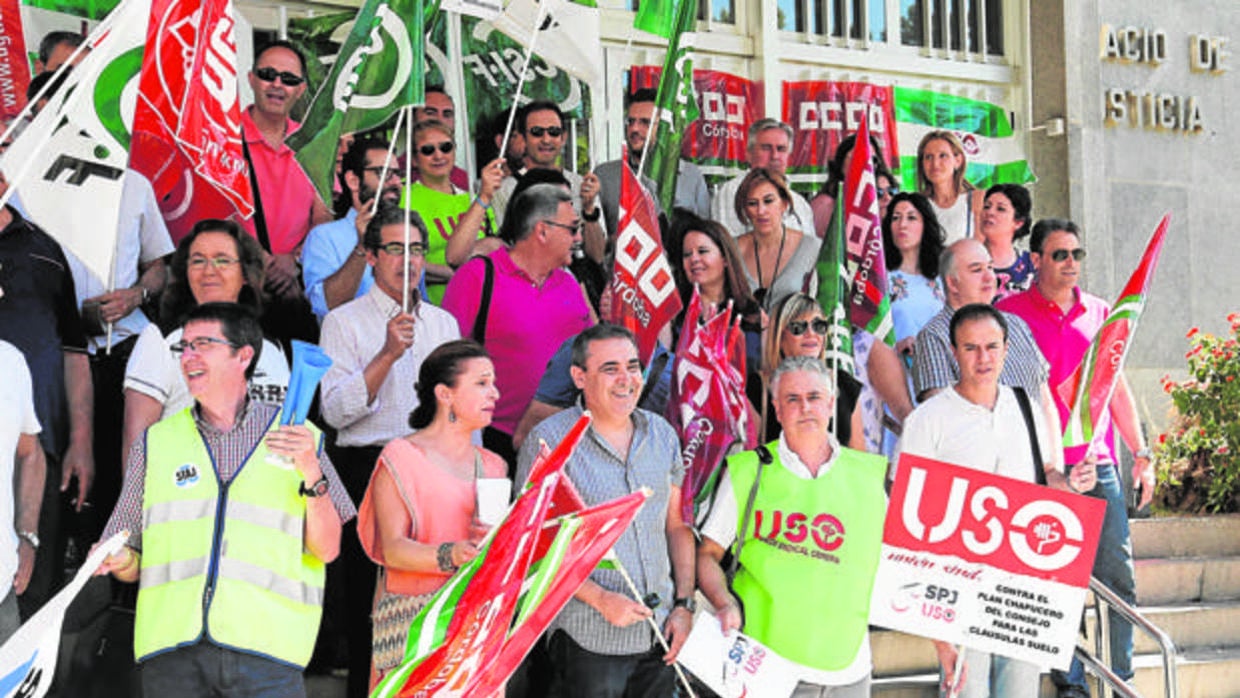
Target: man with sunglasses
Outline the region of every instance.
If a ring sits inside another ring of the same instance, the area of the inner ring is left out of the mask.
[[[307,297],[320,324],[329,311],[366,293],[374,282],[363,239],[375,198],[394,205],[400,199],[402,174],[394,157],[389,152],[389,142],[379,138],[356,138],[342,157],[340,179],[342,191],[338,201],[347,207],[342,218],[311,228],[302,251],[302,269]]]
[[[624,125],[625,142],[628,165],[636,174],[646,146],[655,111],[656,89],[644,88],[627,95]],[[710,195],[699,166],[682,159],[679,161],[674,206],[690,210],[700,217],[710,217]],[[599,164],[594,171],[600,183],[599,199],[602,207],[609,240],[615,238],[619,215],[619,204],[622,161],[618,159]],[[643,173],[642,184],[657,198],[657,185]]]
[[[601,263],[606,242],[601,213],[596,201],[599,191],[599,180],[592,172],[584,176],[561,167],[558,162],[567,140],[567,130],[564,124],[564,115],[558,105],[551,101],[534,101],[522,108],[517,114],[515,128],[522,134],[525,145],[522,169],[503,180],[492,202],[497,223],[502,226],[506,208],[516,187],[518,178],[530,169],[548,169],[560,171],[568,182],[574,207],[580,214],[584,223],[582,247],[587,255],[597,263]]]
[[[121,496],[104,532],[104,540],[121,531],[130,532],[126,547],[104,560],[97,571],[127,582],[140,581],[134,627],[134,647],[145,696],[260,695],[278,698],[304,698],[302,671],[311,656],[321,616],[325,564],[337,556],[341,542],[341,524],[357,514],[322,447],[322,436],[313,425],[276,425],[281,406],[249,399],[248,383],[262,351],[263,333],[252,311],[238,304],[217,302],[197,305],[186,319],[181,340],[173,348],[195,404],[150,426],[129,452]]]
[[[303,319],[311,315],[302,287],[298,262],[305,237],[312,227],[332,220],[331,212],[320,198],[314,185],[296,160],[294,151],[286,145],[286,138],[301,126],[288,116],[307,89],[305,57],[287,41],[274,41],[259,51],[248,77],[255,102],[241,113],[243,145],[251,171],[251,182],[255,187],[255,215],[242,221],[243,226],[258,239],[268,254],[266,266],[266,289],[272,296],[273,308],[266,315],[279,323],[275,331],[279,339],[298,338],[317,340],[317,326],[311,319],[306,327]]]
[[[334,362],[321,383],[321,408],[324,419],[339,431],[333,448],[329,451],[353,502],[360,505],[383,445],[409,432],[407,417],[419,403],[413,387],[423,360],[440,344],[460,337],[456,319],[442,309],[421,301],[416,285],[423,272],[427,230],[418,214],[383,202],[367,224],[363,241],[374,282],[369,291],[329,312],[322,325],[321,346]],[[372,641],[370,610],[377,570],[361,548],[354,524],[346,525],[340,565],[343,579],[344,630],[348,640],[349,696],[366,695]]]
[[[1035,223],[1030,239],[1031,258],[1037,274],[1033,288],[1002,300],[997,307],[1025,319],[1050,366],[1049,383],[1057,387],[1077,369],[1094,337],[1111,311],[1106,301],[1085,292],[1078,286],[1085,254],[1078,225],[1068,220],[1049,218]],[[1145,507],[1152,498],[1155,482],[1152,461],[1126,379],[1121,376],[1108,408],[1095,428],[1096,439],[1089,445],[1064,449],[1067,464],[1096,461],[1097,484],[1088,494],[1106,500],[1107,508],[1093,574],[1128,603],[1135,603],[1135,580],[1126,501],[1118,468],[1119,461],[1114,432],[1117,428],[1128,448],[1134,453],[1133,481],[1141,496],[1138,507]],[[1111,614],[1111,667],[1124,680],[1132,679],[1132,626],[1116,614]],[[1070,673],[1052,673],[1062,698],[1081,698],[1089,695],[1081,663],[1074,659]],[[1057,390],[1052,393],[1061,420],[1068,418],[1068,407]]]

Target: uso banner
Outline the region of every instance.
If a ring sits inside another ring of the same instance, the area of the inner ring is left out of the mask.
[[[857,82],[804,81],[783,83],[783,120],[792,126],[794,135],[787,171],[793,188],[804,193],[815,192],[826,179],[827,166],[842,138],[857,132],[863,119],[868,118],[871,133],[881,145],[885,160],[894,172],[898,167],[899,155],[892,88]]]
[[[691,123],[683,141],[682,157],[699,165],[711,186],[747,170],[746,144],[748,127],[755,121],[763,117],[763,103],[762,84],[725,72],[710,70],[694,70],[694,82],[700,113],[700,118]],[[633,66],[631,74],[631,90],[646,88],[657,89],[661,70],[659,66]]]
[[[887,513],[883,546],[870,613],[873,624],[1030,662],[1042,667],[1069,668],[1104,515],[1105,501],[906,454],[902,454]]]

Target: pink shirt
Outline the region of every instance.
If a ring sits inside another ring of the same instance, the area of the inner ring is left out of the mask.
[[[263,137],[251,116],[252,106],[242,112],[241,118],[244,137],[257,178],[272,254],[285,254],[293,252],[302,242],[312,226],[313,207],[319,196],[309,178],[295,158],[295,152],[283,143],[278,150],[272,148]],[[244,228],[256,237],[256,216],[240,221]],[[289,119],[286,131],[286,137],[296,131],[301,125]]]
[[[514,264],[506,247],[489,254],[495,268],[495,276],[486,330],[486,347],[496,367],[496,383],[500,393],[493,420],[493,427],[511,435],[532,399],[548,362],[563,342],[591,325],[590,311],[582,290],[573,276],[564,269],[556,269],[541,286],[535,285],[531,277]],[[485,271],[482,259],[472,259],[458,269],[446,287],[442,307],[458,319],[462,337],[470,337],[479,307]]]
[[[1104,300],[1078,289],[1073,290],[1078,300],[1066,314],[1057,304],[1041,295],[1036,284],[1028,290],[1006,298],[995,304],[998,309],[1015,314],[1025,320],[1049,366],[1048,382],[1060,415],[1061,423],[1066,424],[1068,413],[1067,405],[1057,389],[1080,365],[1093,339],[1107,318],[1111,308]],[[1114,431],[1109,410],[1100,417],[1102,423],[1097,426],[1093,449],[1100,462],[1119,463],[1116,457]],[[1065,449],[1065,463],[1074,464],[1084,459],[1087,445]]]

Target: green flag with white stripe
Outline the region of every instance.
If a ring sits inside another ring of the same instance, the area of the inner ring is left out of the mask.
[[[981,190],[998,183],[1025,184],[1036,180],[1022,147],[1014,136],[1007,111],[995,104],[922,89],[894,87],[894,114],[898,125],[898,140],[901,154],[899,176],[907,189],[916,187],[917,145],[927,133],[937,130],[951,131],[960,139],[967,159],[966,179]]]

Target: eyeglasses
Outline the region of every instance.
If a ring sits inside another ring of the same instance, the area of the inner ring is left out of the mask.
[[[811,321],[791,321],[786,326],[787,331],[792,335],[798,337],[804,335],[808,330],[812,329],[814,333],[820,336],[824,336],[828,333],[830,325],[826,319],[818,318]]]
[[[277,79],[286,86],[291,87],[295,87],[301,85],[306,79],[288,71],[278,71],[273,67],[269,66],[253,70],[254,75],[264,82],[274,83]]]
[[[884,187],[876,187],[876,195],[880,198],[884,196],[894,196],[900,193],[901,190],[896,186]]]
[[[1072,250],[1060,249],[1054,251],[1049,255],[1054,262],[1065,262],[1070,255],[1074,261],[1080,262],[1086,258],[1086,251],[1082,248],[1077,248]]]
[[[401,256],[405,254],[406,246],[401,242],[391,242],[379,246],[378,249],[392,256]],[[425,246],[419,242],[410,242],[407,247],[410,257],[423,257],[426,252]]]
[[[437,148],[441,154],[451,153],[454,149],[454,143],[451,141],[440,142],[437,146],[434,144],[424,144],[418,147],[418,151],[424,156],[432,156]]]
[[[238,263],[239,259],[221,256],[210,258],[200,256],[196,256],[189,259],[187,265],[188,269],[198,272],[205,271],[208,265],[212,267],[217,271],[223,271]]]
[[[399,179],[403,181],[405,175],[395,168],[387,168],[380,166],[375,166],[373,167],[367,167],[363,168],[363,171],[372,173],[381,180],[395,178]],[[386,176],[384,173],[386,169]]]
[[[582,221],[579,220],[572,224],[565,224],[552,220],[548,219],[543,221],[549,225],[567,230],[574,235],[578,235],[582,234],[584,225]]]
[[[553,138],[559,138],[565,130],[561,127],[554,126],[550,127],[532,126],[527,129],[527,133],[535,138],[542,138],[545,134]]]
[[[648,128],[651,124],[651,119],[645,118],[626,117],[625,122],[626,126],[631,127],[638,124]]]
[[[203,353],[210,347],[214,345],[221,345],[230,347],[236,349],[238,346],[225,339],[205,336],[203,337],[198,337],[188,341],[180,341],[170,346],[170,350],[175,354],[181,354],[190,350],[199,354]]]

